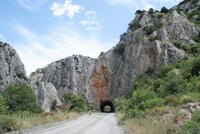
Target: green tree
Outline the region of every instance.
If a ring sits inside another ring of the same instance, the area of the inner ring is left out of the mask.
[[[70,94],[65,94],[64,97],[64,102],[69,105],[70,105],[70,110],[75,111],[81,112],[82,111],[86,110],[86,106],[85,108],[86,104],[86,101],[84,97],[83,96],[79,96],[72,94],[68,93]]]
[[[162,6],[161,13],[168,13],[169,11],[170,10],[165,7],[163,7]]]
[[[154,9],[152,8],[149,9],[149,14],[153,15],[152,14],[154,13]]]
[[[5,113],[6,112],[8,108],[6,104],[6,100],[0,92],[0,113]]]
[[[31,88],[27,84],[23,83],[23,84],[16,85],[14,86],[10,86],[2,92],[5,97],[7,101],[8,107],[9,105],[9,110],[14,111],[23,111],[36,112],[40,112],[42,111],[40,107],[36,104],[36,97]]]

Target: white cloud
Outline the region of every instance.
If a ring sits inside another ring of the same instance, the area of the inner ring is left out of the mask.
[[[115,5],[122,5],[129,6],[133,4],[134,2],[134,0],[107,0],[110,4]]]
[[[163,3],[163,5],[167,3],[171,3],[173,5],[178,3],[183,0],[106,0],[109,4],[114,5],[118,5],[125,6],[125,7],[133,9],[133,8],[140,9],[145,9],[145,10],[152,7],[156,7],[156,4],[159,3]]]
[[[34,11],[38,9],[44,4],[46,4],[44,3],[48,0],[17,0],[17,1],[20,5],[22,7],[29,11]]]
[[[68,17],[73,18],[75,14],[80,13],[80,10],[84,9],[82,6],[73,4],[71,0],[65,0],[65,1],[64,3],[60,3],[54,2],[51,7],[50,9],[53,13],[54,16],[62,16],[66,14]]]
[[[46,33],[42,34],[35,33],[23,26],[19,25],[17,25],[16,27],[15,25],[17,31],[20,36],[22,36],[21,40],[13,42],[14,43],[16,47],[15,48],[19,54],[22,61],[23,62],[28,73],[29,74],[37,69],[45,66],[50,63],[74,54],[81,54],[85,56],[89,56],[95,58],[103,51],[106,51],[111,48],[114,44],[113,42],[107,42],[103,41],[103,42],[98,39],[98,37],[92,36],[87,36],[77,31],[73,28],[70,26],[68,26],[72,28],[60,27],[62,26],[51,28],[53,29],[49,29]]]
[[[94,11],[87,11],[86,13],[85,11],[85,16],[92,15],[96,15],[96,12]]]
[[[103,22],[103,19],[101,19],[101,15],[98,14],[94,11],[87,11],[89,12],[85,12],[85,19],[84,19],[80,21],[79,20],[79,24],[83,25],[83,27],[84,25],[86,29],[92,31],[97,30],[101,30],[101,26]]]

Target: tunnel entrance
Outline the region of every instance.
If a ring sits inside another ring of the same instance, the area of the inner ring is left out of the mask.
[[[114,104],[110,101],[101,101],[100,106],[101,113],[102,112],[108,113],[112,113],[115,112],[115,108]]]

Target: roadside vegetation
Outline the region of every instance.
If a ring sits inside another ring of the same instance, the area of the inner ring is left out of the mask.
[[[41,108],[36,103],[36,97],[31,88],[31,87],[24,83],[22,83],[22,84],[9,86],[2,92],[0,92],[0,133],[8,132],[9,131],[13,131],[40,125],[45,124],[51,123],[64,120],[72,119],[78,117],[84,112],[88,110],[94,110],[98,108],[94,105],[88,105],[86,99],[80,96],[78,96],[70,94],[65,94],[63,98],[64,98],[64,103],[62,106],[58,107],[56,101],[53,101],[51,109],[51,112],[46,112],[48,113],[43,112]]]
[[[200,112],[195,113],[192,119],[184,124],[179,128],[174,128],[175,118],[180,115],[177,114],[181,107],[181,106],[187,103],[191,103],[200,102],[200,51],[198,51],[199,42],[200,36],[193,38],[196,44],[192,46],[188,46],[187,52],[186,50],[187,55],[184,60],[178,62],[174,64],[169,64],[162,67],[158,70],[152,70],[147,74],[143,76],[137,78],[134,82],[134,87],[132,90],[132,92],[128,98],[124,98],[116,99],[116,103],[118,114],[120,118],[120,122],[124,124],[135,134],[195,134],[195,130],[200,130],[200,122],[199,118],[200,116]],[[173,44],[177,47],[181,49],[185,47],[181,42],[178,41]],[[157,77],[151,78],[152,74]]]

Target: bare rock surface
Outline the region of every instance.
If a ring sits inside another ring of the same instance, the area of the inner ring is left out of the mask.
[[[28,80],[27,75],[26,77],[26,72],[24,68],[24,66],[21,61],[17,53],[9,44],[0,42],[0,91],[4,90],[7,86],[12,85],[13,85],[25,82],[25,84]]]

